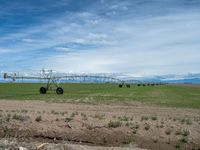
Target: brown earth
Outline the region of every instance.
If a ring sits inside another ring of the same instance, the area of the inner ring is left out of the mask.
[[[12,101],[0,100],[0,138],[9,138],[26,139],[26,142],[31,142],[35,141],[36,145],[43,143],[56,144],[66,141],[74,146],[73,144],[80,147],[87,144],[86,149],[107,149],[115,147],[115,149],[122,149],[122,147],[133,149],[133,147],[136,147],[153,150],[166,150],[175,149],[175,147],[181,147],[187,149],[187,150],[200,148],[200,109],[187,109],[169,108],[154,106],[146,106],[143,104],[138,103],[134,105],[118,105],[114,104],[106,105],[101,105],[62,103],[51,103],[40,101]]]

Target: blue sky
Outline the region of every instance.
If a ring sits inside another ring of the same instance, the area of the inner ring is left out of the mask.
[[[45,68],[68,72],[89,72],[93,73],[100,72],[128,72],[134,75],[179,74],[191,72],[195,73],[199,72],[200,56],[200,0],[101,0],[13,0],[0,0],[0,71],[12,71],[37,70]]]

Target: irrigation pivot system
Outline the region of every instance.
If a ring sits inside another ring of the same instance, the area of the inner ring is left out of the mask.
[[[78,81],[81,83],[89,82],[94,81],[100,83],[113,83],[118,84],[119,88],[121,88],[125,86],[128,88],[130,88],[130,84],[128,84],[124,81],[120,79],[112,77],[107,76],[95,75],[87,75],[71,74],[57,75],[51,70],[45,70],[43,69],[40,74],[40,75],[31,76],[27,75],[26,76],[20,75],[16,73],[4,73],[4,80],[8,79],[12,79],[12,81],[20,80],[42,80],[46,82],[46,86],[44,86],[40,87],[39,92],[40,90],[40,94],[46,94],[48,90],[49,91],[57,91],[55,92],[59,95],[64,93],[64,90],[59,83],[62,80],[70,82],[71,81]]]

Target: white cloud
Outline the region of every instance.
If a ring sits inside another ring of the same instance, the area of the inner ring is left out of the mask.
[[[35,41],[33,39],[25,38],[21,40],[24,42],[31,43]]]
[[[23,54],[29,52],[34,53],[40,51],[42,54],[42,49],[51,49],[57,51],[52,54],[49,51],[48,55],[40,56],[39,60],[42,60],[42,64],[38,66],[30,66],[39,68],[50,68],[61,71],[66,71],[71,70],[77,72],[131,72],[137,74],[155,74],[185,72],[194,72],[198,69],[200,61],[200,45],[198,41],[200,37],[200,26],[199,13],[193,12],[180,11],[179,13],[161,15],[145,17],[141,17],[130,13],[128,18],[124,17],[115,19],[107,18],[96,13],[87,12],[67,13],[60,17],[51,19],[44,24],[28,28],[23,30],[18,33],[14,33],[0,38],[1,41],[9,41],[22,39],[22,41],[18,41],[12,46],[7,48],[7,52],[13,50],[13,53]],[[117,13],[126,9],[129,7],[129,3],[120,3],[118,4],[110,5],[110,9],[116,11]],[[105,1],[101,1],[102,5],[104,5]],[[110,13],[110,10],[106,12]],[[91,44],[93,47],[89,47]]]
[[[70,52],[70,49],[65,47],[55,47],[55,50],[61,52]]]

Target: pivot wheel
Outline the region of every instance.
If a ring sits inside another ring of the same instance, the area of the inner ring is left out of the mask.
[[[119,84],[119,88],[122,88],[123,86],[123,84]]]
[[[63,88],[59,87],[56,89],[56,93],[59,95],[64,93],[64,92]]]
[[[40,90],[40,94],[46,94],[47,90],[45,87],[41,87]]]

